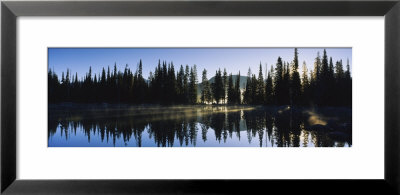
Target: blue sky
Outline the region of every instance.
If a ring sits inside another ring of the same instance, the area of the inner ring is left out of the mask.
[[[260,62],[263,66],[263,74],[267,65],[269,71],[271,65],[275,65],[279,55],[284,61],[291,62],[294,56],[294,48],[48,48],[48,66],[56,72],[60,77],[62,72],[66,72],[67,68],[70,69],[73,74],[78,73],[78,77],[81,78],[88,72],[90,65],[92,68],[92,73],[100,74],[102,67],[110,66],[111,70],[115,62],[119,70],[123,71],[126,65],[133,71],[135,71],[139,60],[142,59],[143,65],[143,74],[146,79],[150,71],[154,72],[159,60],[174,63],[176,72],[181,65],[197,65],[199,81],[201,78],[201,73],[204,68],[208,71],[207,76],[210,78],[215,75],[215,71],[219,68],[226,69],[228,73],[236,74],[240,71],[242,75],[247,75],[249,67],[257,76]],[[304,60],[309,70],[313,69],[313,64],[318,51],[322,57],[324,48],[298,48],[300,66],[301,68]],[[332,57],[334,63],[342,58],[345,69],[347,58],[349,61],[351,70],[352,64],[352,48],[326,48],[328,57]]]

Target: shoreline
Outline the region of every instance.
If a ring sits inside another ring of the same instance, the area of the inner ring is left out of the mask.
[[[278,108],[282,108],[291,109],[289,108],[298,109],[311,109],[309,108],[318,109],[347,109],[352,110],[352,107],[344,106],[310,106],[298,105],[294,106],[286,105],[254,105],[242,104],[238,105],[222,104],[175,104],[171,105],[153,104],[140,104],[118,103],[83,103],[65,102],[60,103],[48,103],[48,109],[55,108],[112,108],[166,108],[170,107],[183,108],[187,108],[194,107],[192,108],[205,107],[233,107],[231,108],[237,107],[246,108],[251,107]]]

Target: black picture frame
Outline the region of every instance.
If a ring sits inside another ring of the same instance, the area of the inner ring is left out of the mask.
[[[309,194],[400,194],[400,181],[399,177],[400,169],[399,154],[400,150],[400,119],[400,109],[399,105],[400,95],[400,5],[399,0],[342,0],[338,1],[310,0],[291,0],[280,1],[272,0],[250,1],[225,1],[221,0],[209,1],[187,1],[183,0],[161,1],[105,1],[1,1],[1,8],[1,140],[1,192],[5,194],[85,194],[89,193],[114,194],[173,194],[177,193],[200,194],[216,193],[221,194],[258,194],[264,190],[265,194],[274,191],[284,194],[290,194],[297,193],[303,189]],[[385,16],[385,160],[385,175],[383,180],[24,180],[16,179],[16,121],[17,107],[16,103],[17,95],[16,36],[17,30],[16,21],[18,16]]]

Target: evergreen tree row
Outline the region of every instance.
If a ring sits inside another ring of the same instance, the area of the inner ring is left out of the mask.
[[[284,105],[310,105],[333,106],[351,106],[352,96],[352,81],[348,60],[346,70],[344,70],[342,60],[333,64],[332,57],[329,60],[325,49],[322,58],[318,53],[314,63],[314,69],[309,72],[304,61],[301,76],[299,72],[299,65],[297,48],[295,48],[293,61],[289,64],[278,57],[275,69],[272,65],[264,80],[263,69],[260,62],[258,77],[252,73],[250,68],[247,75],[245,89],[240,88],[240,72],[236,75],[228,74],[226,70],[217,70],[212,80],[207,79],[207,69],[202,70],[201,84],[197,79],[197,66],[180,66],[177,72],[173,64],[159,61],[154,71],[150,73],[148,79],[144,79],[142,71],[143,64],[140,59],[136,71],[132,73],[127,64],[123,72],[118,70],[115,63],[113,70],[103,68],[100,74],[92,74],[91,66],[83,79],[78,79],[77,72],[73,76],[68,68],[66,73],[62,72],[61,79],[53,70],[49,69],[48,74],[48,97],[49,103],[71,102],[86,103],[120,103],[143,104],[208,104],[212,103],[221,104]]]
[[[278,57],[276,65],[268,71],[266,80],[263,79],[262,67],[260,63],[258,78],[249,70],[247,77],[246,87],[243,93],[243,104],[250,104],[285,105],[309,105],[332,106],[352,106],[352,79],[348,60],[346,68],[344,72],[342,60],[338,61],[334,65],[331,57],[329,60],[325,49],[322,58],[318,52],[314,65],[314,69],[309,73],[305,62],[303,62],[302,73],[300,77],[299,69],[299,65],[297,48],[294,49],[294,58],[291,64],[284,62]]]

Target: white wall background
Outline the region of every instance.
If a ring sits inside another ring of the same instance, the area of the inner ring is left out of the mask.
[[[378,17],[151,17],[18,17],[18,79],[17,156],[18,164],[17,175],[19,179],[152,179],[156,178],[177,179],[211,178],[220,179],[247,178],[272,179],[351,179],[363,179],[368,178],[383,179],[384,175],[384,17]],[[158,148],[47,148],[47,47],[214,47],[353,47],[353,143],[352,148]]]

